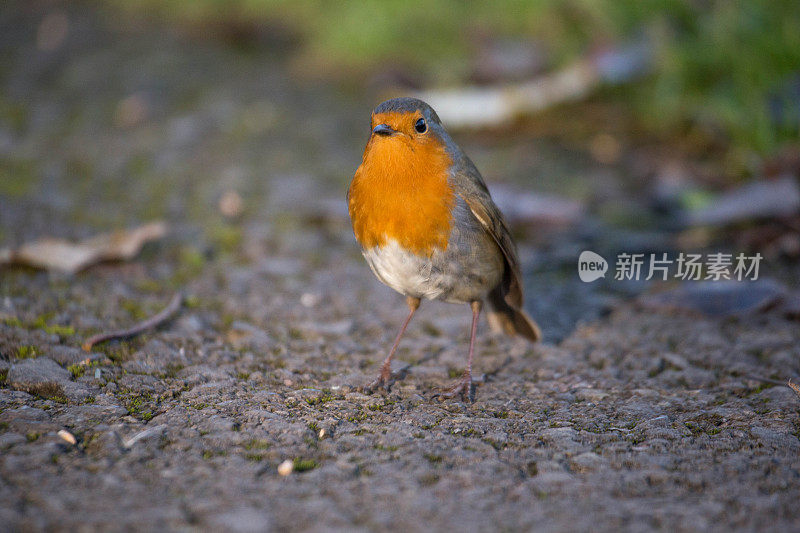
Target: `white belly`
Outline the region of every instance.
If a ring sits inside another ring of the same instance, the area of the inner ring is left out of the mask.
[[[431,279],[432,262],[427,258],[403,250],[396,241],[391,240],[384,246],[364,250],[363,254],[373,272],[383,283],[402,294],[419,298],[436,299],[443,293],[443,289],[435,285]]]
[[[473,254],[463,254],[464,250],[456,250],[453,242],[446,251],[435,251],[430,258],[411,253],[401,248],[396,241],[390,240],[383,246],[363,250],[363,254],[375,275],[385,284],[403,295],[419,298],[436,299],[449,302],[466,303],[484,298],[501,280],[503,269],[503,261],[498,248],[495,253]]]

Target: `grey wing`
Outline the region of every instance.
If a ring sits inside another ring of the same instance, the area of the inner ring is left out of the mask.
[[[503,298],[509,305],[515,308],[521,308],[523,304],[523,296],[518,258],[515,244],[501,212],[494,202],[476,167],[468,158],[464,157],[460,164],[456,167],[452,182],[455,191],[466,203],[473,215],[496,243],[502,252],[506,266],[501,284]]]

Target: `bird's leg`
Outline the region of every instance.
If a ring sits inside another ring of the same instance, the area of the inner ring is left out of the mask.
[[[391,370],[391,362],[401,339],[415,312],[420,307],[420,299],[418,298],[407,296],[406,301],[410,311],[401,328],[388,355],[382,364],[381,371],[377,379],[365,387],[366,391],[370,392],[381,386],[388,390],[391,384],[392,375]]]
[[[460,395],[466,400],[470,400],[472,395],[472,388],[473,384],[471,371],[474,351],[474,346],[477,330],[478,320],[482,305],[482,301],[474,301],[470,303],[473,314],[468,360],[463,378],[451,388],[444,392],[441,396],[447,398],[451,398]]]

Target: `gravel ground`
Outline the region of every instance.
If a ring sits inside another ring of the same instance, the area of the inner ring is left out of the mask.
[[[407,370],[389,394],[363,395],[358,388],[372,379],[406,312],[401,297],[377,283],[360,257],[344,214],[343,191],[359,159],[366,128],[364,97],[313,84],[294,85],[282,58],[231,50],[155,28],[123,31],[89,11],[69,11],[67,40],[54,51],[36,50],[36,29],[49,13],[46,7],[17,6],[0,16],[0,41],[9,58],[2,66],[0,138],[0,243],[11,245],[47,235],[78,238],[163,217],[172,232],[131,262],[100,264],[70,278],[19,267],[0,271],[0,522],[5,530],[431,530],[798,530],[800,522],[800,398],[790,388],[771,382],[800,375],[800,328],[777,310],[739,317],[714,318],[641,308],[634,299],[618,300],[605,318],[569,298],[553,301],[545,286],[528,286],[529,307],[547,331],[565,327],[556,310],[569,308],[585,318],[536,347],[480,329],[476,374],[485,374],[473,404],[434,397],[462,372],[471,317],[467,307],[424,302],[398,354],[397,368]],[[187,296],[180,314],[161,328],[128,341],[105,343],[88,354],[78,347],[89,334],[129,325],[160,310],[178,290]],[[582,164],[579,156],[552,155],[545,146],[535,172],[554,182]],[[504,175],[491,149],[473,141],[465,146],[487,175]],[[218,201],[229,190],[244,198],[244,212],[230,219],[219,213]],[[538,243],[520,241],[529,266]],[[609,178],[585,167],[586,183]],[[57,435],[62,429],[75,436],[76,445]],[[294,470],[286,476],[278,471],[287,460]]]

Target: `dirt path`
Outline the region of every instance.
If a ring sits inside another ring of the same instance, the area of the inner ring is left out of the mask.
[[[232,52],[151,29],[145,37],[104,30],[92,14],[70,13],[71,35],[57,52],[36,52],[32,33],[12,28],[36,28],[44,13],[24,10],[5,12],[0,20],[3,49],[14,51],[2,71],[0,138],[0,238],[7,245],[46,235],[75,238],[160,217],[170,222],[172,234],[130,263],[98,265],[70,279],[21,268],[0,272],[0,523],[11,529],[185,530],[196,527],[237,531],[430,529],[497,530],[796,529],[800,515],[800,398],[790,389],[754,379],[800,375],[800,329],[776,312],[725,320],[643,311],[633,302],[620,303],[608,317],[568,329],[564,341],[536,346],[490,335],[482,324],[476,371],[488,373],[473,405],[433,398],[464,367],[469,309],[442,304],[424,304],[398,355],[409,371],[388,395],[365,396],[356,389],[372,378],[405,313],[402,299],[375,281],[355,248],[344,212],[343,194],[367,134],[362,100],[325,87],[294,87],[280,59]],[[159,330],[130,341],[97,346],[86,366],[79,342],[98,330],[123,327],[159,310],[177,289],[186,292],[188,302],[177,318]],[[231,222],[219,214],[218,199],[228,190],[244,198],[244,212]],[[568,298],[531,307],[544,325],[567,327],[552,317]],[[492,168],[492,157],[474,147],[479,166]],[[277,467],[289,459],[295,471],[282,477]],[[64,428],[78,439],[73,446],[56,434]]]

